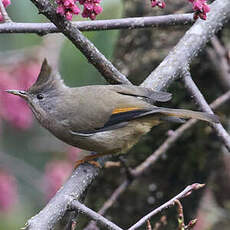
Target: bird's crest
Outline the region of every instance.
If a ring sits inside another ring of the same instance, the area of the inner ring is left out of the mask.
[[[42,90],[46,90],[54,88],[54,89],[63,84],[63,81],[62,81],[58,72],[54,71],[53,71],[52,67],[48,64],[46,57],[42,63],[41,70],[36,81],[28,90],[28,92],[32,93],[36,93],[38,91]]]

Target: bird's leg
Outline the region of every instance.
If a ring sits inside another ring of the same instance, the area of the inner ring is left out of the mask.
[[[98,154],[94,154],[92,155],[86,156],[82,159],[75,162],[74,167],[75,170],[79,165],[87,162],[97,167],[101,168],[101,165],[96,161],[93,160],[96,158],[101,157],[109,154],[105,153],[96,153]]]

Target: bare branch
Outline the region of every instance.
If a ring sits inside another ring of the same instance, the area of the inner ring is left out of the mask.
[[[223,24],[227,22],[230,18],[230,0],[215,0],[211,5],[211,10],[208,16],[206,21],[198,20],[185,34],[179,42],[165,59],[161,63],[149,76],[142,85],[143,86],[151,88],[155,90],[161,90],[167,88],[171,82],[178,78],[181,70],[193,60],[193,59],[206,44],[215,33],[222,28]]]
[[[230,87],[230,66],[227,59],[227,51],[216,36],[215,36],[211,39],[211,43],[213,47],[214,48],[209,48],[208,47],[207,52],[212,63],[215,68],[217,73],[220,80],[220,82],[225,89],[229,89]]]
[[[1,24],[0,22],[0,25],[2,25],[6,23],[8,23],[6,24],[10,25],[12,21],[8,15],[8,14],[3,4],[2,0],[0,0],[0,15],[1,13],[4,19],[4,21],[5,23]]]
[[[107,210],[113,205],[116,200],[117,202],[118,197],[122,194],[131,183],[131,181],[129,181],[128,179],[126,180],[121,184],[119,186],[113,193],[109,199],[105,202],[103,206],[98,212],[99,214],[104,215]]]
[[[40,13],[44,14],[48,19],[56,25],[56,27],[60,29],[65,36],[69,38],[76,47],[81,51],[91,64],[93,64],[96,68],[104,77],[107,81],[111,83],[121,84],[131,84],[127,78],[114,67],[110,61],[106,59],[104,55],[78,30],[72,23],[68,21],[62,16],[56,13],[56,12],[49,0],[30,0],[38,9]]]
[[[134,230],[140,227],[141,226],[149,219],[153,216],[157,214],[163,210],[175,204],[175,201],[183,198],[191,194],[192,192],[193,191],[201,188],[205,185],[203,184],[195,183],[193,184],[188,186],[180,193],[171,199],[170,200],[159,207],[152,211],[142,218],[135,224],[128,229],[129,230]]]
[[[127,179],[125,180],[124,180],[122,184],[119,185],[114,191],[108,200],[104,203],[102,207],[98,212],[100,215],[104,215],[106,212],[118,199],[128,187],[128,186],[133,182]],[[90,221],[90,223],[83,229],[85,230],[89,229],[94,229],[96,224],[96,222],[94,221]]]
[[[204,111],[213,114],[213,112],[211,108],[209,106],[205,99],[196,85],[192,79],[189,71],[185,70],[184,73],[184,77],[183,79],[186,87],[190,93],[193,97],[196,102],[201,108]],[[217,134],[217,135],[219,138],[224,144],[226,148],[230,151],[230,137],[226,130],[224,128],[220,123],[216,124],[213,123],[209,125],[211,125]]]
[[[160,219],[160,220],[156,222],[154,227],[153,230],[158,230],[162,228],[160,227],[163,227],[167,225],[167,218],[164,214]]]
[[[194,23],[193,14],[174,14],[170,15],[157,16],[145,17],[138,17],[118,19],[101,20],[91,21],[78,21],[72,22],[75,28],[79,29],[81,31],[100,31],[104,30],[131,29],[149,28],[160,27],[172,26],[181,25],[188,25]],[[40,35],[45,35],[49,33],[60,33],[61,31],[52,23],[8,23],[4,24],[0,24],[0,33],[36,33]]]
[[[90,209],[83,204],[76,200],[73,200],[69,206],[71,210],[76,210],[81,212],[92,218],[94,220],[101,224],[103,226],[107,227],[108,229],[115,230],[122,230],[121,228],[116,225],[112,222],[105,218],[101,215]]]
[[[186,230],[190,230],[194,228],[197,222],[197,219],[195,219],[191,220],[188,224],[189,225],[186,225],[184,229]]]

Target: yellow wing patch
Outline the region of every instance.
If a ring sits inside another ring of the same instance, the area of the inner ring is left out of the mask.
[[[128,107],[124,108],[117,108],[112,111],[112,114],[122,113],[125,112],[137,110],[140,110],[142,108],[134,107]]]

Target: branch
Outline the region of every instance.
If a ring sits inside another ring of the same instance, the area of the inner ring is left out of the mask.
[[[227,55],[227,51],[224,46],[223,47],[219,40],[215,35],[211,40],[211,45],[212,43],[213,48],[209,48],[208,47],[207,52],[212,63],[215,68],[217,73],[220,80],[220,82],[225,89],[229,89],[230,87],[230,66],[228,62]]]
[[[197,104],[201,107],[203,111],[213,114],[213,112],[211,108],[209,106],[205,99],[196,85],[192,79],[189,71],[185,71],[183,80],[184,80],[185,85],[188,90],[193,97]],[[220,123],[216,124],[212,123],[213,124],[209,124],[212,126],[220,140],[224,143],[225,146],[228,150],[230,153],[230,137],[226,130],[224,128]]]
[[[79,211],[85,214],[90,217],[94,220],[101,224],[103,226],[107,227],[108,229],[115,230],[122,230],[121,228],[116,225],[112,222],[105,218],[101,215],[90,209],[83,204],[76,200],[74,200],[70,205],[70,209],[73,210]]]
[[[206,21],[198,20],[196,22],[186,33],[179,42],[170,53],[152,73],[147,78],[142,85],[143,86],[157,90],[161,90],[167,88],[171,83],[173,81],[177,79],[179,75],[181,70],[193,60],[193,59],[207,43],[214,34],[222,28],[223,24],[227,22],[230,18],[230,0],[216,0],[211,5],[211,9]]]
[[[174,14],[170,15],[157,16],[145,17],[137,17],[118,19],[103,20],[89,21],[78,21],[72,22],[75,28],[79,29],[81,31],[97,31],[108,30],[125,29],[129,29],[149,28],[170,26],[183,25],[188,25],[194,23],[193,14]],[[8,23],[0,24],[0,33],[36,33],[40,35],[45,35],[51,33],[58,33],[62,31],[56,27],[53,23],[17,23],[11,22],[13,23]]]
[[[107,81],[111,83],[121,84],[131,84],[127,78],[114,67],[110,61],[106,59],[104,55],[79,31],[72,23],[68,21],[62,16],[56,13],[56,12],[49,0],[29,0],[39,9],[39,13],[43,14],[60,29],[65,36],[69,38],[72,42],[83,54],[87,58],[89,62],[95,66],[98,71],[102,74]]]
[[[179,200],[191,194],[193,192],[191,191],[197,190],[203,187],[205,185],[203,184],[194,183],[194,184],[188,186],[180,193],[170,200],[159,207],[152,211],[148,214],[142,218],[135,224],[128,229],[129,230],[134,230],[140,227],[141,226],[149,219],[153,216],[157,214],[163,210],[169,207],[170,206],[174,205],[176,200]]]

